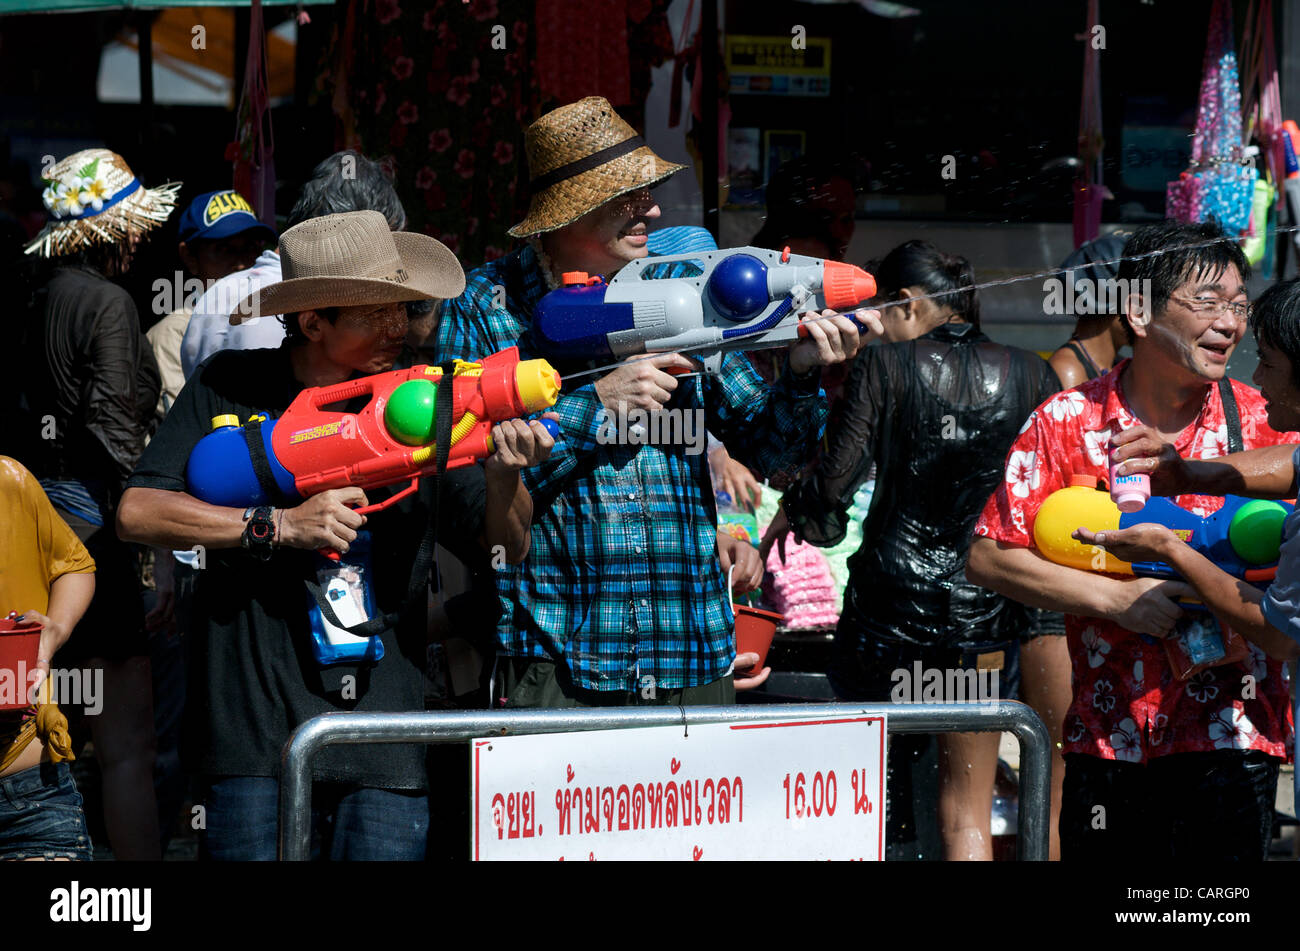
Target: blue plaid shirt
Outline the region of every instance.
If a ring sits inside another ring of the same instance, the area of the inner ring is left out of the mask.
[[[548,461],[521,474],[535,504],[530,553],[522,565],[497,567],[495,576],[504,611],[497,632],[499,650],[506,655],[566,662],[577,687],[603,691],[636,691],[647,674],[659,690],[704,685],[726,675],[734,660],[733,615],[717,552],[715,503],[706,454],[683,444],[615,445],[597,435],[607,415],[593,388],[594,375],[568,381],[556,407],[563,433]],[[828,412],[817,372],[799,382],[788,369],[771,389],[765,387],[742,354],[726,354],[719,376],[683,379],[667,408],[687,410],[725,443],[735,457],[764,476],[798,468],[814,453]],[[436,360],[476,359],[518,344],[524,359],[541,356],[528,332],[535,305],[548,291],[536,253],[527,246],[469,273],[465,294],[444,306],[437,337]],[[584,368],[556,365],[563,374]]]

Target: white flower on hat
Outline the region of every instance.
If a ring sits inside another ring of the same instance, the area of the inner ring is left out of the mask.
[[[83,205],[89,205],[97,212],[102,210],[104,201],[111,197],[109,193],[109,185],[102,171],[96,177],[83,177],[80,181],[80,199]]]
[[[57,218],[61,218],[62,214],[59,208],[59,194],[58,190],[59,182],[51,180],[46,180],[47,185],[42,194],[42,199],[45,206],[49,212]]]
[[[61,182],[57,184],[55,213],[57,217],[79,215],[83,210],[83,206],[80,200],[81,191],[75,184],[71,185]]]

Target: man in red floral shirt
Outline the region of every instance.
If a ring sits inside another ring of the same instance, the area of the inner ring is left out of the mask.
[[[1183,613],[1175,600],[1196,593],[1178,581],[1096,574],[1054,564],[1036,551],[1031,527],[1040,504],[1076,473],[1106,479],[1110,434],[1143,423],[1153,427],[1186,458],[1212,458],[1236,450],[1300,441],[1300,433],[1277,433],[1267,425],[1265,404],[1257,390],[1226,378],[1226,363],[1246,328],[1248,266],[1240,250],[1213,224],[1184,225],[1167,222],[1138,230],[1125,246],[1119,286],[1127,290],[1126,315],[1132,330],[1134,356],[1107,374],[1049,399],[1031,415],[1008,455],[1005,482],[988,502],[977,524],[966,573],[971,580],[1030,605],[1066,613],[1067,641],[1072,663],[1073,699],[1064,728],[1066,769],[1060,822],[1061,858],[1075,860],[1133,858],[1263,859],[1270,836],[1278,770],[1291,743],[1290,709],[1281,664],[1255,647],[1243,663],[1213,667],[1179,681],[1159,639],[1171,635]],[[1222,498],[1184,494],[1175,503],[1203,516],[1219,509]]]

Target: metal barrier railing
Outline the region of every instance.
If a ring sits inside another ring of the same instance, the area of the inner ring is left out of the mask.
[[[437,743],[465,741],[480,737],[745,722],[810,717],[886,716],[887,732],[904,734],[1005,731],[1015,734],[1020,744],[1018,835],[1017,856],[1022,860],[1045,861],[1049,853],[1050,747],[1047,730],[1035,712],[1023,703],[1001,701],[987,704],[789,704],[681,707],[422,712],[416,713],[334,713],[317,716],[297,727],[283,749],[279,809],[279,855],[281,860],[304,861],[310,857],[312,757],[326,745],[369,743]]]

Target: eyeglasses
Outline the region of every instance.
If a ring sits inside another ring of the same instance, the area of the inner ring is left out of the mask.
[[[433,312],[437,304],[437,300],[430,299],[426,300],[410,301],[405,303],[405,308],[408,319],[413,320],[423,317]]]
[[[1170,299],[1177,301],[1196,313],[1203,314],[1212,313],[1217,317],[1231,311],[1234,317],[1239,320],[1248,320],[1253,312],[1253,304],[1249,302],[1231,302],[1218,298],[1184,298],[1171,295]]]

